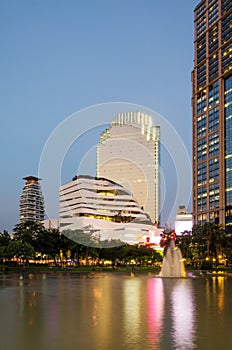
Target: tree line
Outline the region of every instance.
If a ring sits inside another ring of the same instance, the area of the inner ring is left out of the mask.
[[[14,257],[28,265],[29,259],[38,260],[41,258],[52,259],[55,265],[62,261],[72,260],[79,266],[81,261],[85,261],[86,266],[91,261],[110,260],[114,265],[119,261],[123,261],[126,263],[132,260],[139,264],[154,263],[162,260],[162,256],[151,248],[142,246],[126,244],[118,240],[102,241],[90,232],[84,232],[80,230],[67,230],[62,233],[57,229],[45,229],[41,222],[28,221],[16,225],[11,238],[7,231],[0,232],[0,264],[6,261],[10,261]]]
[[[193,226],[192,232],[185,231],[178,239],[178,245],[182,252],[183,256],[190,265],[209,268],[220,264],[227,265],[232,265],[232,235],[226,234],[225,229],[221,226],[217,224],[209,222],[207,222],[202,225],[197,225]]]
[[[142,246],[125,244],[118,240],[102,241],[95,235],[89,231],[85,232],[78,230],[67,230],[62,233],[57,229],[45,229],[41,222],[28,221],[15,225],[14,231],[12,238],[7,231],[0,232],[0,266],[4,262],[16,258],[28,263],[29,259],[39,260],[43,257],[53,260],[55,265],[60,261],[73,260],[78,266],[84,259],[86,266],[91,261],[110,260],[114,265],[118,260],[127,263],[133,260],[138,264],[142,264],[161,262],[162,258],[160,253],[148,246]],[[186,231],[177,237],[176,244],[178,245],[187,264],[194,267],[207,268],[223,263],[225,265],[232,265],[232,236],[226,234],[225,230],[220,226],[214,223],[207,222],[203,225],[194,225],[192,232]],[[168,237],[170,232],[163,233]]]

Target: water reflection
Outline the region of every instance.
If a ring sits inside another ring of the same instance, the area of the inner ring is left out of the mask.
[[[148,335],[147,333],[148,343],[150,344],[155,348],[158,346],[160,339],[162,331],[162,327],[164,307],[164,300],[163,279],[153,279],[155,278],[147,280],[147,311],[148,309],[147,319]]]
[[[221,276],[214,276],[206,279],[206,302],[208,309],[213,308],[217,304],[217,308],[218,314],[223,312],[224,306],[224,296],[225,290],[224,292],[225,282],[225,278]]]
[[[222,313],[224,308],[224,292],[225,282],[225,278],[221,276],[213,276],[212,279],[212,294],[217,298],[215,298],[217,303],[218,309],[218,313]]]
[[[100,288],[94,288],[93,291],[93,297],[94,301],[92,317],[93,325],[94,327],[98,325],[99,319],[99,302],[102,297],[102,289]]]
[[[195,342],[194,344],[196,330],[195,309],[195,300],[192,289],[192,282],[184,280],[179,280],[174,286],[171,294],[171,298],[172,320],[172,332],[174,343],[175,348],[184,350],[189,349],[195,349]]]
[[[126,336],[126,343],[131,346],[136,345],[140,334],[141,310],[143,306],[141,303],[141,294],[144,289],[141,284],[141,279],[133,278],[135,279],[129,279],[124,281],[123,290],[123,303],[124,317],[123,321],[124,327],[124,333]]]
[[[163,279],[142,275],[129,276],[115,273],[90,275],[61,274],[29,275],[23,274],[21,280],[19,274],[7,276],[0,275],[0,326],[1,348],[8,350],[39,350],[43,349],[58,350],[70,350],[74,349],[87,350],[149,350],[190,350],[194,349],[203,350],[208,349],[213,350],[219,348],[232,349],[231,327],[232,319],[232,279],[219,276],[193,279]]]

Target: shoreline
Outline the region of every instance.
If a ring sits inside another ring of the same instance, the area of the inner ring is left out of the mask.
[[[150,275],[159,277],[160,269],[152,266],[132,267],[131,266],[121,267],[113,268],[115,267],[98,267],[91,266],[69,267],[58,267],[36,266],[21,267],[13,266],[0,266],[0,275],[23,274],[54,274],[58,273],[81,274],[89,274],[91,275],[105,273],[122,274],[129,274],[132,276],[141,274],[142,275]],[[192,269],[186,269],[187,277],[193,278],[198,277],[215,277],[219,276],[228,277],[232,277],[232,268],[221,269],[223,268],[216,268],[212,270]]]

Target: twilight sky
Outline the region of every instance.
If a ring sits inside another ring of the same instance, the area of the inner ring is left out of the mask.
[[[0,196],[0,230],[12,230],[19,220],[19,198],[24,183],[22,178],[29,175],[37,176],[39,163],[43,148],[49,136],[57,126],[73,113],[96,104],[112,102],[122,102],[142,105],[160,114],[171,123],[183,141],[191,158],[191,71],[193,67],[193,11],[199,0],[119,0],[115,1],[111,0],[61,0],[12,0],[0,2],[0,35],[1,49],[0,72],[1,79],[0,86],[1,145],[0,150],[1,167]],[[72,178],[89,149],[97,144],[102,127],[97,127],[82,137],[82,143],[72,147],[64,160],[62,168],[62,182],[67,182]],[[95,157],[87,157],[82,171],[95,175]],[[171,197],[173,185],[167,160],[166,169],[170,181],[167,189]],[[165,221],[168,216],[164,209],[163,223],[170,223]],[[99,124],[97,118],[93,116],[95,125]],[[108,115],[110,121],[115,115]],[[167,203],[166,212],[169,210]]]

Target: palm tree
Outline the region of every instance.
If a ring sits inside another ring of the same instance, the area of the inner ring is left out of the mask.
[[[198,255],[202,257],[203,258],[207,257],[208,258],[213,258],[217,261],[218,254],[223,251],[222,250],[226,244],[226,235],[225,231],[221,226],[211,222],[206,222],[203,226],[199,225],[195,225],[193,228],[193,242],[197,245]]]

